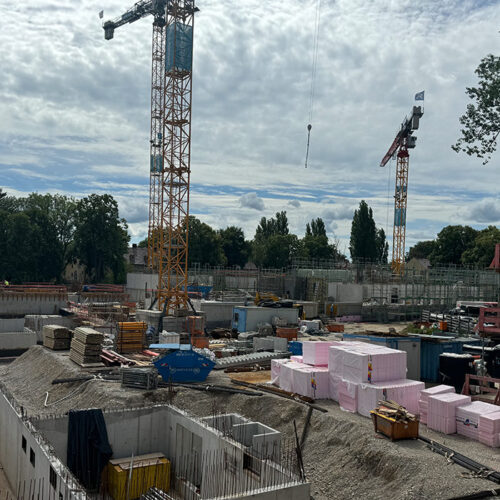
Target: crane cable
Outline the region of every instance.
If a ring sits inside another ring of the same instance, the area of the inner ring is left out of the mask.
[[[307,128],[308,131],[305,164],[305,168],[307,168],[310,142],[310,135],[312,127],[313,112],[314,106],[315,82],[316,78],[318,54],[320,22],[321,18],[321,0],[317,0],[315,16],[315,23],[313,43],[313,55],[311,71],[311,81],[309,101],[309,118]]]

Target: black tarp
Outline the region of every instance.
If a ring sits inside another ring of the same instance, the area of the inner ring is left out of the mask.
[[[87,490],[92,491],[98,490],[100,483],[102,471],[112,455],[112,450],[108,440],[106,425],[101,409],[91,409],[89,410],[70,410],[69,415],[67,457],[67,463],[69,468]]]

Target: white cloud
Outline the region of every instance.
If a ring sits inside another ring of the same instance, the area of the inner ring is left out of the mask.
[[[259,211],[264,211],[265,207],[263,199],[258,196],[256,192],[252,192],[241,196],[239,199],[240,207],[246,208],[250,208]]]
[[[323,4],[309,168],[304,168],[315,1],[289,0],[285,6],[276,0],[264,4],[256,0],[242,0],[235,11],[230,0],[203,0],[195,29],[192,132],[191,212],[215,227],[236,224],[251,238],[259,219],[287,209],[291,230],[301,235],[311,218],[323,217],[330,233],[347,242],[353,211],[364,198],[373,209],[377,224],[391,234],[395,166],[377,167],[404,117],[410,110],[415,92],[426,90],[426,101],[416,149],[411,151],[408,210],[408,246],[423,234],[432,239],[445,224],[498,222],[499,151],[485,168],[478,160],[454,153],[450,147],[459,135],[458,117],[466,110],[465,87],[476,84],[474,70],[482,57],[497,50],[500,3],[469,0],[446,1],[340,0]],[[128,219],[134,236],[147,233],[147,205],[149,193],[149,124],[151,18],[118,28],[112,41],[105,41],[97,14],[102,5],[96,0],[71,1],[35,0],[22,3],[4,0],[0,61],[0,166],[4,191],[64,192],[78,197],[94,191],[111,193],[119,200],[120,214]],[[129,6],[118,0],[108,0],[104,20],[120,15]]]

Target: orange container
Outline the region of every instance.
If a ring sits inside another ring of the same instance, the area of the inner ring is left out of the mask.
[[[194,336],[191,337],[191,342],[194,347],[201,348],[208,348],[209,346],[209,341],[208,337]]]
[[[326,327],[329,332],[344,332],[344,325],[342,324],[327,324]]]
[[[448,323],[445,321],[440,321],[439,324],[439,329],[444,332],[444,331],[448,331]]]
[[[297,328],[281,327],[277,327],[276,330],[276,335],[277,337],[286,338],[290,341],[291,340],[297,340],[297,336],[298,330]]]

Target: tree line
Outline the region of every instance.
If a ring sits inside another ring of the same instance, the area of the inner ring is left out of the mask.
[[[18,198],[8,195],[0,189],[0,279],[13,283],[32,282],[61,282],[67,263],[78,262],[85,266],[90,280],[123,283],[126,278],[125,262],[123,257],[127,250],[129,239],[126,221],[119,217],[117,201],[111,196],[92,194],[79,200],[64,195],[31,193],[27,198]]]
[[[454,264],[452,265],[476,266],[480,268],[488,267],[494,257],[496,243],[500,243],[500,230],[495,226],[491,225],[482,230],[477,230],[469,226],[457,225],[449,225],[442,229],[434,240],[428,240],[419,242],[410,249],[407,255],[407,262],[413,258],[422,259],[428,259],[433,266]]]

